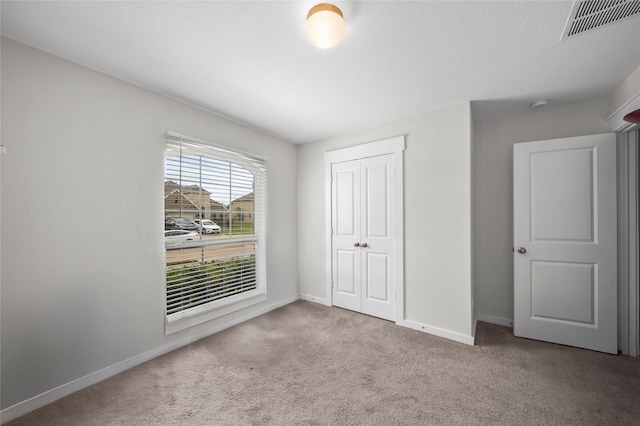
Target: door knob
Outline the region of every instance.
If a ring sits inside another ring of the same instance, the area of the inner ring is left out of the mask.
[[[524,254],[528,251],[523,247],[520,247],[517,249],[518,253],[523,254]]]
[[[359,247],[360,245],[359,241],[358,243],[357,241],[355,244],[354,242],[354,247]]]
[[[368,245],[365,241],[361,246],[364,248],[368,247]]]

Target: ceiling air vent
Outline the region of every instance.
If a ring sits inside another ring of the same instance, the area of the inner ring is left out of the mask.
[[[640,13],[640,0],[575,0],[564,30],[561,40],[565,40],[576,35],[632,16],[636,14]]]

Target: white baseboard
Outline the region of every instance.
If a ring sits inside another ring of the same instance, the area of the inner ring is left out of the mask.
[[[441,337],[461,343],[473,346],[475,341],[474,336],[469,336],[462,334],[439,328],[418,323],[413,321],[407,320],[396,321],[396,324],[405,327],[420,331]]]
[[[446,338],[458,342],[474,346],[475,336],[468,336],[435,327],[425,325],[412,321],[406,320],[396,321],[397,325],[413,329]],[[314,296],[304,294],[300,294],[300,299],[317,303],[329,306],[326,299]]]
[[[509,327],[513,327],[513,320],[511,319],[499,317],[494,316],[480,313],[477,313],[477,320],[498,325]]]
[[[321,304],[327,306],[329,306],[326,299],[324,298],[313,296],[308,295],[304,294],[300,294],[300,299],[303,300]]]
[[[0,411],[0,423],[5,423],[44,406],[72,393],[97,383],[131,368],[201,339],[286,305],[299,299],[299,297],[293,297],[262,308],[194,334],[185,336],[176,340],[132,357],[47,391]]]

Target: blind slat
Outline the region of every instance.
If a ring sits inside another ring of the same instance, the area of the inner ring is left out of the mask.
[[[223,283],[227,280],[235,280],[239,274],[241,277],[252,275],[244,272],[249,268],[239,268],[232,271],[225,271],[225,273],[220,274],[216,274],[214,278],[208,275],[192,276],[186,274],[168,279],[168,283],[167,290],[182,289],[186,289],[192,286],[197,286],[203,284],[214,286],[219,283]],[[255,274],[255,268],[251,268],[254,276]]]
[[[218,286],[210,288],[202,288],[191,291],[186,290],[182,292],[172,294],[168,304],[170,306],[174,306],[187,303],[191,303],[195,300],[202,297],[211,298],[212,295],[222,295],[227,293],[236,291],[237,289],[255,287],[255,283],[244,281],[237,281],[235,283],[223,286]]]
[[[240,290],[253,289],[257,286],[252,283],[244,283],[232,286],[216,288],[209,291],[203,292],[186,293],[173,296],[168,303],[168,308],[171,309],[181,306],[185,309],[193,306],[197,306],[203,302],[208,302],[214,300],[216,300],[229,294],[237,294]]]

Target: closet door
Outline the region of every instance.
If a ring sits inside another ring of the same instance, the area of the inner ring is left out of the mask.
[[[393,177],[393,155],[386,155],[361,160],[361,224],[362,288],[362,312],[374,316],[390,320],[395,320],[395,301],[393,261],[394,213],[393,202],[394,202],[392,181]]]
[[[394,175],[392,154],[335,164],[332,168],[332,196],[333,250],[332,254],[333,304],[338,306],[389,320],[395,320],[394,246],[395,228],[393,183]]]
[[[360,248],[361,235],[360,230],[361,211],[360,206],[361,191],[360,182],[360,160],[332,164],[332,296],[334,305],[340,307],[360,312],[362,308],[361,277],[361,256],[362,252]]]

